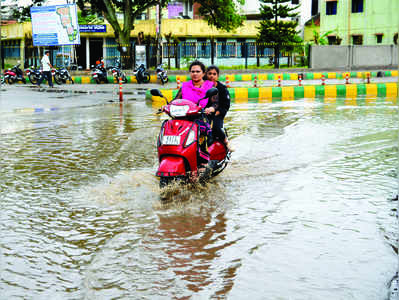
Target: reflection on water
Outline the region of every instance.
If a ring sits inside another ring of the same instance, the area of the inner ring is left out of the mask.
[[[397,265],[397,224],[395,218],[396,203],[390,199],[397,188],[398,119],[396,102],[392,99],[369,98],[285,101],[236,101],[226,119],[226,126],[236,150],[227,169],[205,186],[174,187],[168,203],[161,202],[158,179],[154,176],[157,165],[155,141],[163,116],[155,115],[155,107],[143,101],[132,101],[122,105],[117,104],[68,106],[57,110],[34,113],[9,112],[1,116],[0,160],[1,232],[0,246],[2,257],[1,299],[23,298],[40,299],[50,296],[61,299],[189,299],[230,298],[283,299],[387,299],[389,281],[395,273]]]

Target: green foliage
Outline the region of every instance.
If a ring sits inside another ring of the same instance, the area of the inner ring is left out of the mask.
[[[35,6],[42,6],[45,4],[46,0],[32,0],[32,4],[28,6],[24,7],[22,6],[18,6],[13,9],[13,14],[12,12],[13,18],[14,18],[19,22],[31,21],[30,12],[30,7]]]
[[[245,19],[245,17],[239,14],[239,10],[237,4],[243,5],[245,2],[245,0],[197,0],[194,2],[201,4],[199,11],[200,15],[202,15],[209,25],[228,32],[233,31],[239,27],[242,26]]]
[[[96,16],[98,15],[89,14],[85,14],[83,17],[82,11],[79,10],[77,14],[78,16],[78,23],[81,24],[102,24],[104,21],[105,20],[101,17]]]
[[[287,20],[287,18],[294,18],[299,15],[293,11],[299,8],[299,5],[290,7],[287,3],[291,3],[291,0],[261,0],[261,16],[262,20],[260,23],[258,38],[258,42],[273,43],[276,56],[275,54],[275,67],[279,68],[279,63],[278,59],[280,51],[293,51],[302,45],[302,40],[298,35],[299,32],[296,30],[298,23],[295,21]]]

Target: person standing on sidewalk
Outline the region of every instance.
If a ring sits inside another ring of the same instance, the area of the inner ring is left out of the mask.
[[[49,59],[50,51],[47,50],[41,60],[42,68],[42,75],[37,84],[40,88],[40,85],[44,79],[45,78],[47,79],[49,86],[49,87],[53,87],[51,70],[52,68],[52,66]]]

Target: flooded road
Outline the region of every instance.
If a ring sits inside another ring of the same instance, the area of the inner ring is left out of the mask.
[[[14,87],[0,93],[0,173],[1,233],[0,242],[1,264],[0,299],[346,299],[387,299],[390,281],[397,270],[397,221],[395,215],[396,202],[391,200],[397,190],[398,138],[398,110],[396,99],[375,98],[280,101],[255,100],[234,102],[225,123],[235,149],[231,164],[204,188],[178,189],[172,203],[161,204],[157,179],[154,175],[157,167],[155,141],[163,116],[155,115],[156,109],[141,93],[126,95],[124,105],[109,102],[114,96],[104,93],[49,93]]]

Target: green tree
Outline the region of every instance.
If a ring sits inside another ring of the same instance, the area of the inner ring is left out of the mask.
[[[292,50],[293,44],[297,44],[300,39],[296,30],[298,23],[297,21],[291,21],[286,18],[294,18],[299,14],[294,12],[300,6],[290,6],[285,3],[291,2],[291,0],[259,0],[262,2],[260,11],[262,20],[260,23],[258,38],[258,42],[269,44],[270,43],[274,49],[274,64],[275,68],[279,68],[279,59],[281,51],[288,51]]]
[[[163,7],[167,4],[168,0],[91,0],[86,1],[82,0],[77,0],[77,4],[83,13],[87,13],[103,15],[104,17],[113,28],[117,44],[117,48],[121,55],[123,66],[127,67],[131,67],[133,62],[132,52],[130,40],[130,36],[131,32],[134,28],[134,20],[149,8],[158,5]],[[118,19],[119,14],[123,20],[123,24],[122,25]]]
[[[78,17],[78,23],[81,24],[101,24],[105,21],[104,20],[103,18],[96,15],[91,14],[87,15],[89,14],[82,15],[82,11],[78,11],[77,13]]]
[[[224,30],[228,32],[234,31],[234,30],[243,25],[245,18],[246,17],[239,14],[239,9],[238,5],[244,5],[246,0],[239,0],[235,1],[229,0],[198,0],[194,1],[200,4],[199,12],[204,18],[210,26],[220,30]],[[214,64],[215,50],[215,40],[214,36],[210,36],[211,48],[211,64]]]
[[[204,17],[204,18],[210,26],[213,26],[218,29],[227,31],[228,32],[233,31],[237,28],[243,25],[245,18],[239,14],[239,9],[238,5],[245,5],[245,0],[198,0],[194,2],[201,4],[200,5],[199,10],[199,14]]]
[[[30,7],[35,6],[41,6],[45,4],[46,0],[32,0],[32,4],[28,6],[24,7],[25,6],[18,6],[14,8],[13,13],[13,17],[19,22],[31,21],[30,20]]]

